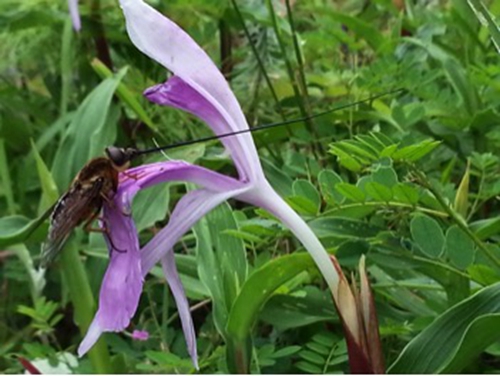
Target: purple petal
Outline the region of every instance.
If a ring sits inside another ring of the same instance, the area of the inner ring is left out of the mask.
[[[99,308],[93,321],[87,333],[78,350],[79,357],[85,354],[94,344],[102,332],[109,331],[122,331],[128,326],[136,310],[142,290],[143,282],[137,232],[132,218],[122,214],[123,207],[119,206],[119,202],[115,196],[115,207],[111,208],[105,204],[104,211],[105,225],[112,236],[108,241],[111,250],[110,261],[101,286],[99,301]]]
[[[126,174],[120,175],[120,184],[116,197],[122,197],[124,203],[129,203],[134,195],[140,190],[163,182],[176,181],[183,181],[193,183],[215,191],[229,190],[241,187],[244,184],[235,179],[218,173],[208,169],[181,161],[164,161],[140,166],[127,170]]]
[[[68,7],[74,30],[78,32],[81,30],[81,21],[79,12],[78,7],[78,0],[68,0]]]
[[[199,369],[198,365],[197,356],[196,336],[190,310],[189,304],[175,264],[174,252],[171,248],[162,259],[162,267],[168,283],[176,302],[177,307],[189,354],[196,369]]]
[[[143,273],[146,275],[149,271],[175,244],[195,223],[211,210],[229,198],[234,197],[246,191],[251,187],[247,185],[233,190],[220,192],[215,192],[203,189],[188,192],[177,204],[170,218],[168,224],[142,249],[142,263]]]
[[[191,113],[204,121],[214,130],[216,134],[223,134],[233,132],[231,126],[217,109],[201,95],[182,80],[181,78],[174,76],[165,83],[150,88],[145,91],[145,96],[151,101],[161,105],[175,107]],[[234,163],[239,173],[241,180],[249,180],[252,176],[252,171],[248,169],[255,147],[252,142],[249,144],[245,138],[249,135],[236,135],[234,136],[222,138],[221,142],[225,145],[227,150],[231,153]],[[257,159],[257,167],[250,166],[258,171],[261,170],[260,163]]]
[[[148,332],[144,330],[134,330],[132,333],[132,337],[134,340],[141,341],[147,341],[149,338],[149,332]]]
[[[248,125],[239,104],[222,74],[204,51],[197,45],[195,41],[178,26],[141,0],[121,0],[120,2],[126,19],[127,29],[130,38],[136,47],[144,53],[171,71],[185,83],[187,87],[201,96],[213,107],[225,124],[218,122],[211,124],[213,131],[218,135],[228,128],[233,131],[248,129]],[[237,137],[241,146],[230,150],[233,156],[239,153],[245,155],[247,163],[238,167],[246,170],[245,178],[257,179],[262,173],[256,149],[251,134],[244,134]]]

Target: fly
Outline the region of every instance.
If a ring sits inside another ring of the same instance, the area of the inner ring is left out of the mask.
[[[130,160],[124,160],[116,157],[108,148],[106,152],[107,156],[95,158],[89,161],[80,171],[71,184],[67,192],[62,195],[54,206],[50,218],[50,224],[47,238],[42,247],[41,266],[46,267],[56,256],[62,248],[75,227],[84,224],[85,231],[101,231],[105,233],[105,229],[91,229],[92,222],[97,218],[104,203],[110,203],[118,186],[118,173],[129,168]]]
[[[203,138],[145,150],[130,148],[107,147],[105,151],[106,156],[92,159],[84,166],[75,178],[68,189],[54,205],[50,217],[50,224],[47,238],[42,247],[41,266],[46,267],[57,255],[61,250],[75,227],[83,224],[86,231],[98,231],[106,234],[106,227],[95,229],[91,227],[92,222],[97,219],[104,203],[111,204],[114,195],[118,187],[118,179],[119,173],[124,171],[130,166],[130,162],[138,156],[160,151],[228,137],[250,132],[254,132],[304,121],[318,117],[336,111],[376,99],[386,95],[401,92],[400,89],[373,96],[369,98],[345,105],[336,107],[310,116],[278,123],[268,124],[248,129]],[[111,238],[107,237],[111,243]]]

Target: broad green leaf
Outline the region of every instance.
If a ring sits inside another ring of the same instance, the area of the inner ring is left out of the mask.
[[[198,274],[200,279],[205,285],[210,293],[213,303],[214,322],[221,335],[226,336],[226,326],[230,309],[238,295],[246,278],[248,268],[245,248],[242,241],[230,235],[224,234],[227,229],[237,230],[237,224],[233,214],[228,204],[223,203],[206,215],[193,227],[197,240],[196,250],[198,263]]]
[[[305,253],[296,253],[272,260],[259,269],[254,271],[245,282],[231,308],[227,323],[227,355],[231,372],[248,372],[250,363],[251,351],[251,330],[257,319],[259,313],[266,302],[276,289],[302,272],[308,270],[314,270],[315,266],[309,254]]]
[[[0,247],[8,247],[8,246],[24,242],[31,236],[35,239],[35,235],[31,235],[35,230],[39,229],[36,233],[41,235],[36,237],[37,240],[41,240],[46,234],[47,230],[47,226],[42,226],[42,224],[45,220],[50,215],[50,211],[45,214],[33,220],[22,216],[17,215],[0,218]]]
[[[408,183],[399,183],[392,188],[394,197],[397,201],[413,205],[417,204],[419,200],[419,193],[417,189],[412,186]]]
[[[39,178],[42,190],[42,197],[40,201],[40,208],[39,212],[41,213],[56,203],[59,198],[59,193],[56,185],[48,168],[38,152],[35,145],[32,140],[32,152],[34,156],[36,163]]]
[[[376,236],[382,229],[382,228],[369,224],[364,221],[349,218],[331,217],[324,217],[315,219],[309,222],[309,225],[318,237],[325,237],[332,236],[346,238],[367,238]]]
[[[293,180],[279,168],[265,158],[261,158],[262,166],[265,172],[265,174],[272,186],[282,197],[286,197],[292,195],[292,188]]]
[[[452,307],[442,314],[408,344],[389,369],[389,373],[404,374],[410,373],[425,374],[450,373],[460,373],[467,366],[483,351],[491,344],[500,339],[500,331],[491,329],[500,327],[500,282],[480,290],[474,295]]]
[[[411,233],[414,240],[419,247],[427,256],[435,258],[439,257],[442,253],[445,240],[442,229],[434,219],[424,215],[419,214],[413,218],[410,224]]]
[[[371,175],[373,183],[374,182],[380,183],[389,188],[392,188],[398,181],[397,175],[392,166],[387,166],[377,165]],[[383,162],[389,158],[384,158],[379,162]],[[388,163],[391,163],[390,159]]]
[[[359,172],[360,171],[362,167],[362,163],[358,162],[359,161],[355,158],[354,158],[348,153],[344,151],[337,146],[333,144],[330,147],[329,152],[332,154],[337,156],[340,163],[345,167],[350,170],[355,172]],[[367,163],[370,161],[366,160],[363,162]]]
[[[347,183],[343,183],[343,182],[335,185],[335,189],[341,194],[345,197],[355,202],[364,202],[365,198],[365,194],[361,189],[354,185]]]
[[[379,183],[375,182],[371,181],[373,182],[367,182],[364,187],[365,192],[375,200],[380,201],[387,202],[391,200],[393,196],[391,189]]]
[[[469,225],[470,229],[474,232],[479,239],[484,240],[489,238],[499,233],[500,233],[500,216],[497,217],[480,220],[474,222]]]
[[[462,231],[458,226],[454,225],[447,230],[446,235],[445,252],[453,264],[457,267],[461,269],[465,269],[472,264],[474,257],[474,243],[467,234]]]
[[[317,205],[312,201],[305,197],[301,196],[291,196],[287,197],[285,201],[296,211],[304,215],[316,215],[318,211]]]
[[[483,285],[491,285],[500,281],[500,273],[488,266],[483,264],[475,264],[468,267],[467,270],[468,273],[473,280]]]
[[[278,294],[273,295],[265,305],[259,317],[263,321],[274,326],[277,330],[283,330],[302,327],[318,322],[331,321],[338,321],[331,294],[329,291],[322,291],[313,286],[307,286],[298,292],[292,295]]]
[[[116,133],[115,124],[109,124],[108,114],[112,113],[112,119],[116,121],[118,118],[118,108],[110,112],[112,97],[120,81],[127,71],[123,69],[115,76],[107,79],[100,83],[84,100],[76,112],[64,134],[60,146],[57,151],[51,170],[58,187],[61,189],[66,189],[74,176],[85,164],[90,159],[102,153],[102,145],[114,143],[114,138],[112,132],[108,127],[112,127]],[[98,154],[90,154],[92,149]],[[105,136],[105,140],[100,138]]]
[[[321,203],[321,199],[319,193],[314,185],[310,181],[303,179],[299,179],[294,182],[292,188],[295,195],[305,197],[315,205],[316,209],[314,213],[315,215],[319,211]]]
[[[148,126],[152,130],[156,132],[158,131],[156,126],[140,103],[132,92],[124,83],[120,82],[116,90],[116,93],[120,100],[127,104],[142,122]],[[96,72],[103,79],[111,78],[113,74],[109,68],[96,58],[92,61],[91,65]]]
[[[322,170],[318,176],[318,181],[322,196],[326,202],[330,205],[335,205],[339,203],[345,198],[335,190],[335,184],[342,182],[342,178],[338,174],[333,171],[329,170]]]

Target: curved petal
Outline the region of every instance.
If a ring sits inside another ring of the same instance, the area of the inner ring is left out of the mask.
[[[163,270],[168,284],[176,302],[177,307],[189,354],[196,369],[199,369],[198,364],[197,355],[196,336],[190,310],[188,301],[176,267],[174,253],[171,248],[164,256],[161,261]]]
[[[78,8],[78,0],[68,0],[68,5],[70,16],[72,21],[73,29],[78,32],[81,30],[81,23],[80,14]]]
[[[143,274],[146,275],[149,271],[175,244],[195,223],[207,213],[221,203],[229,198],[234,197],[246,191],[252,187],[248,185],[239,185],[233,190],[220,192],[216,192],[205,189],[201,189],[188,192],[177,204],[170,218],[168,224],[142,249],[142,266]]]
[[[310,254],[331,290],[335,300],[338,301],[339,274],[334,267],[327,252],[319,240],[307,224],[276,192],[266,180],[262,182],[245,192],[236,197],[237,199],[265,209],[277,217],[282,223],[286,225],[299,240]]]
[[[144,94],[151,101],[161,105],[175,107],[191,113],[204,121],[214,130],[216,134],[224,134],[234,131],[231,126],[216,108],[201,95],[181,79],[180,77],[174,76],[166,82],[147,89]],[[245,136],[241,134],[223,138],[220,140],[230,152],[240,176],[240,180],[248,180],[251,176],[248,168],[251,162],[248,159],[251,150],[255,149],[254,145],[248,145],[244,139],[241,139]],[[250,166],[258,171],[261,171],[260,163],[256,166]]]
[[[247,129],[248,125],[239,104],[222,74],[204,51],[195,43],[191,37],[178,26],[141,0],[119,0],[126,19],[127,30],[130,38],[136,47],[151,58],[155,60],[179,77],[190,87],[199,94],[217,110],[233,131]],[[244,134],[239,137],[241,150],[245,155],[248,162],[247,173],[249,179],[253,179],[261,172],[260,163],[251,134]],[[220,131],[213,129],[216,134]],[[234,153],[238,150],[230,150]]]
[[[123,202],[128,203],[139,190],[164,182],[175,181],[183,181],[193,183],[214,191],[233,189],[237,186],[244,184],[235,179],[218,173],[211,170],[182,161],[164,161],[140,166],[127,170],[125,174],[120,174],[120,183],[118,191],[115,197],[122,197]]]
[[[106,205],[104,211],[105,225],[112,237],[108,239],[108,245],[110,249],[110,261],[101,286],[99,301],[99,308],[90,328],[87,333],[78,350],[80,356],[86,353],[94,344],[102,332],[109,331],[122,331],[128,326],[137,308],[143,284],[143,277],[141,269],[141,259],[139,251],[139,244],[135,225],[131,217],[122,214],[122,207],[116,204],[113,209]]]

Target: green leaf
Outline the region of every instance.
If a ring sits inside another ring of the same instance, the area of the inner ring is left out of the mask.
[[[471,297],[454,306],[442,314],[408,344],[389,369],[389,373],[404,374],[411,373],[426,374],[449,373],[460,373],[483,351],[491,344],[500,339],[500,331],[491,329],[500,327],[500,282],[481,290]]]
[[[445,240],[442,229],[434,219],[424,215],[417,215],[412,220],[410,224],[410,228],[413,239],[419,247],[427,256],[435,258],[439,257],[442,253]]]
[[[248,372],[249,368],[251,353],[250,336],[251,330],[257,319],[258,315],[265,303],[274,292],[276,290],[285,283],[304,271],[316,268],[309,254],[305,253],[296,253],[289,255],[280,257],[269,262],[262,267],[254,271],[245,282],[231,309],[227,324],[227,343],[228,359],[231,372]]]
[[[391,189],[379,183],[375,182],[371,181],[373,182],[369,182],[364,185],[364,189],[368,195],[372,197],[374,200],[381,201],[389,202],[392,198],[393,196]]]
[[[331,205],[335,205],[340,203],[344,197],[335,190],[335,185],[342,182],[342,178],[338,174],[333,171],[329,170],[322,170],[318,176],[318,181],[322,196],[327,203]]]
[[[472,264],[474,257],[474,243],[467,234],[462,231],[458,226],[454,225],[447,230],[446,235],[445,251],[447,256],[448,256],[453,264],[460,269],[465,269]]]
[[[500,233],[500,216],[495,217],[481,220],[479,220],[474,222],[469,225],[470,229],[474,232],[479,239],[484,240],[489,238]]]
[[[307,198],[311,202],[312,202],[316,209],[313,214],[316,214],[319,210],[321,203],[321,199],[319,193],[314,185],[310,181],[303,179],[299,179],[294,182],[292,188],[294,195],[301,196]]]
[[[66,189],[73,177],[85,164],[91,158],[102,153],[104,147],[115,142],[113,133],[116,133],[116,124],[111,124],[110,120],[117,122],[119,113],[119,109],[116,105],[114,111],[110,109],[113,107],[111,101],[116,88],[127,70],[123,69],[115,76],[107,79],[100,83],[83,101],[65,132],[64,132],[61,144],[57,151],[52,168],[52,173],[57,185],[61,189]]]
[[[230,308],[237,297],[246,278],[248,268],[245,248],[242,240],[223,233],[228,229],[238,230],[237,223],[231,210],[227,203],[223,203],[202,218],[193,228],[197,241],[196,251],[198,263],[198,275],[209,291],[212,298],[214,322],[219,332],[224,336]]]
[[[346,168],[354,172],[359,172],[362,168],[362,163],[360,163],[357,159],[352,157],[349,153],[344,151],[334,144],[333,143],[330,147],[329,152],[332,154],[337,156],[340,163]],[[366,165],[368,161],[364,161]]]
[[[33,220],[25,217],[16,215],[0,218],[0,247],[6,247],[23,242],[43,223],[50,213],[49,211],[47,214]],[[45,236],[48,227],[40,227],[39,233],[40,231],[41,236]]]
[[[309,222],[309,225],[318,237],[322,237],[333,236],[345,238],[367,238],[376,236],[382,229],[382,228],[369,224],[363,221],[349,218],[333,217],[324,217],[315,219]]]
[[[418,203],[419,199],[419,193],[417,189],[412,186],[408,183],[399,183],[392,188],[395,199],[400,202],[409,204],[414,205]]]
[[[474,12],[481,24],[486,25],[490,34],[491,39],[493,42],[498,52],[500,52],[500,30],[499,26],[495,21],[493,16],[488,9],[481,0],[466,0]]]
[[[335,185],[335,189],[342,195],[347,198],[355,202],[364,202],[365,198],[365,194],[361,189],[354,185],[347,183],[343,183],[343,182]]]
[[[142,122],[147,125],[150,129],[156,132],[158,131],[157,127],[148,115],[146,111],[139,102],[136,97],[133,93],[124,83],[120,82],[116,90],[116,93],[120,100],[127,104]],[[96,72],[102,79],[111,78],[113,75],[112,71],[104,64],[96,58],[91,62],[91,65]]]

